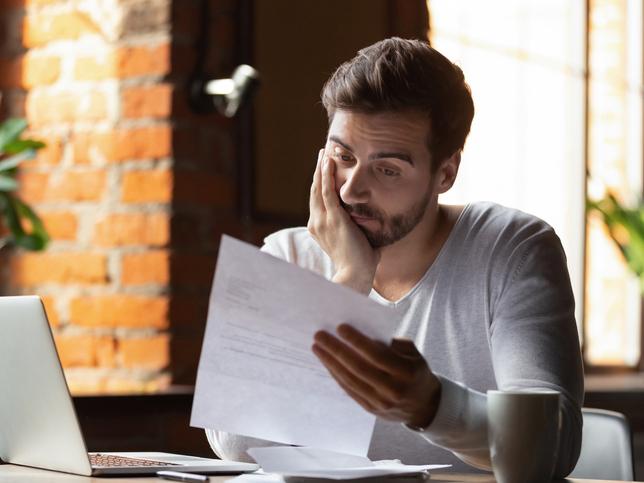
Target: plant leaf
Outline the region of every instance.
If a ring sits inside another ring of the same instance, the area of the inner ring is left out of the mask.
[[[15,244],[29,250],[41,250],[45,248],[49,240],[49,237],[40,218],[29,207],[18,198],[7,193],[0,192],[0,197],[4,198],[5,210],[5,218]],[[22,218],[24,218],[30,221],[32,229],[31,233],[26,233],[22,225]]]
[[[24,151],[28,149],[37,150],[42,148],[47,145],[43,142],[30,139],[15,139],[5,145],[4,152],[8,154],[15,154]]]
[[[36,153],[32,148],[27,150],[0,161],[0,172],[7,171],[16,167],[22,162],[28,159],[34,158]]]
[[[27,121],[24,119],[15,118],[7,120],[0,125],[0,152],[5,152],[6,145],[17,139],[20,135],[27,127]]]
[[[0,191],[7,192],[14,191],[18,188],[18,184],[17,181],[12,178],[5,176],[0,175]]]

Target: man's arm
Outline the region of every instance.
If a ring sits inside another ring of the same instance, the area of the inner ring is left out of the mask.
[[[498,388],[506,390],[546,388],[561,392],[562,422],[559,453],[555,471],[555,477],[566,477],[576,465],[581,445],[581,406],[583,398],[583,371],[574,313],[574,301],[562,248],[554,232],[550,231],[531,237],[519,246],[509,261],[510,267],[504,286],[490,313],[491,350]],[[400,422],[409,426],[426,427],[421,433],[428,441],[451,451],[465,462],[480,469],[491,469],[487,438],[487,396],[446,378],[434,376],[426,365],[417,361],[419,354],[408,353],[415,359],[413,372],[404,373],[405,362],[383,344],[371,340],[349,328],[340,326],[337,337],[324,333],[317,334],[314,351],[344,390],[367,410],[382,418]],[[439,384],[432,383],[432,376]]]
[[[554,477],[565,477],[575,468],[581,446],[583,387],[583,368],[574,314],[574,302],[564,255],[559,240],[551,230],[528,240],[516,254],[515,261],[504,288],[491,308],[491,350],[498,389],[507,390],[543,388],[559,391],[561,396],[562,425],[560,435],[559,453]],[[441,377],[443,392],[434,422],[421,434],[433,443],[450,450],[467,463],[480,468],[490,468],[487,438],[486,395]]]

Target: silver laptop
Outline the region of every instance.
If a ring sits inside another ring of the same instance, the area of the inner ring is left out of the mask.
[[[257,470],[258,466],[253,464],[155,452],[127,453],[88,453],[78,422],[42,302],[38,296],[20,296],[16,297],[0,297],[0,460],[8,463],[84,475],[115,475],[154,474],[160,470],[206,473],[243,473]]]

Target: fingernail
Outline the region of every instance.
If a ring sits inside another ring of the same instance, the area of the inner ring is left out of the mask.
[[[324,168],[328,168],[327,167],[329,163],[329,159],[330,158],[326,157],[324,159],[324,165],[323,163]]]

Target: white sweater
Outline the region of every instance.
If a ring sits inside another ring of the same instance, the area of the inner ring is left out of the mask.
[[[578,336],[574,316],[574,302],[564,253],[558,237],[550,226],[536,217],[491,203],[474,203],[465,207],[438,256],[415,287],[399,300],[391,303],[372,289],[370,298],[395,309],[401,317],[396,336],[411,338],[442,382],[441,401],[434,421],[423,433],[415,432],[400,424],[377,420],[369,451],[371,459],[399,459],[408,464],[452,464],[457,471],[474,471],[471,466],[490,469],[486,420],[486,389],[548,388],[561,392],[562,425],[555,477],[564,477],[575,467],[581,446],[583,374]],[[266,238],[262,250],[331,279],[335,271],[331,260],[303,227],[279,231]],[[222,458],[248,460],[245,449],[271,443],[207,429],[207,436],[214,451]]]

